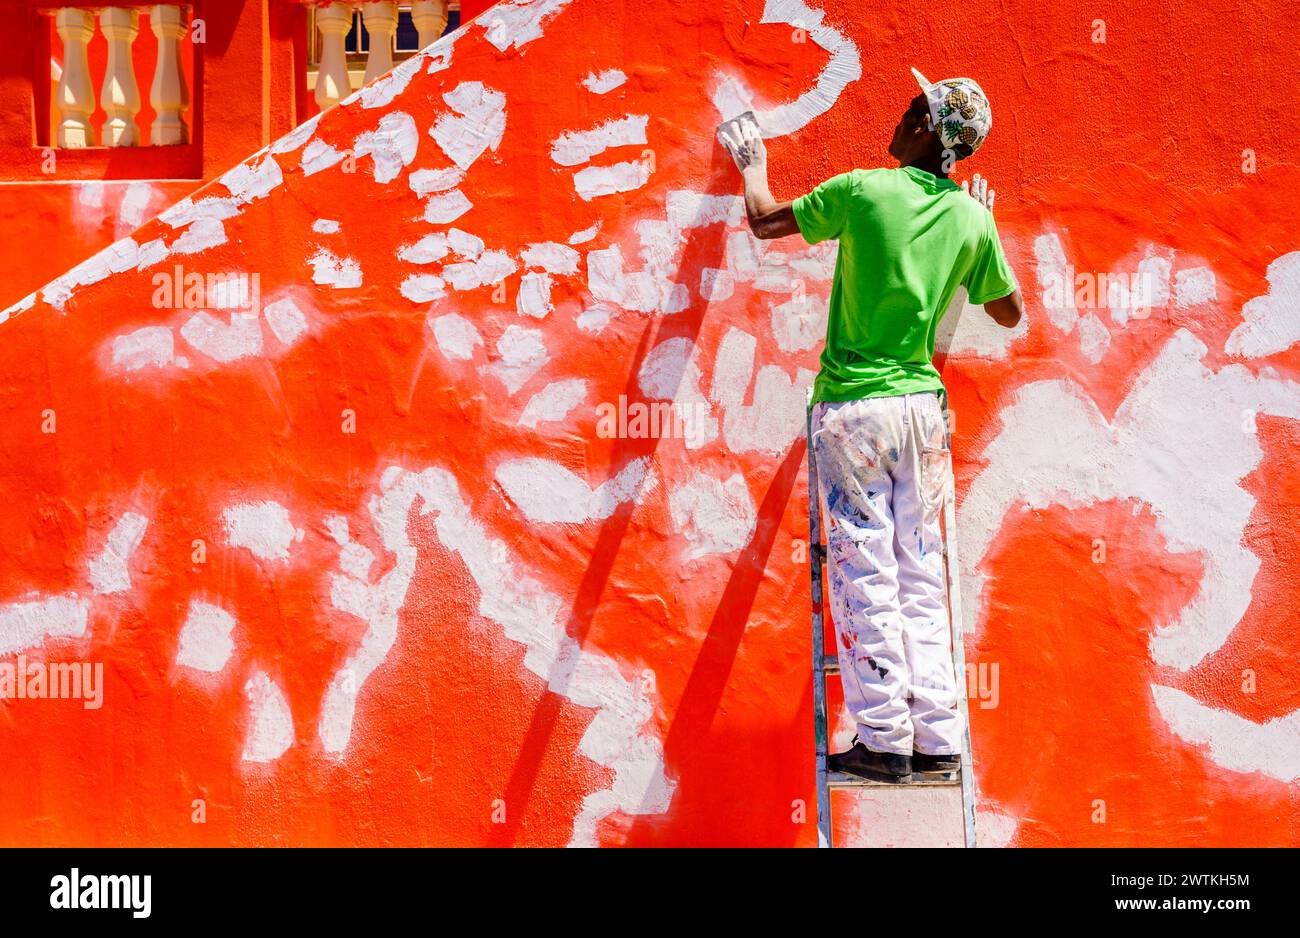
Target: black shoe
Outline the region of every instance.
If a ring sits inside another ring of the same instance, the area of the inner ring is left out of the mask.
[[[913,751],[911,759],[913,771],[918,774],[949,774],[961,771],[960,754],[934,755]]]
[[[827,759],[827,768],[831,771],[841,772],[869,780],[899,783],[908,781],[912,773],[912,758],[907,755],[877,752],[866,748],[855,735],[853,748],[845,752],[829,755]]]

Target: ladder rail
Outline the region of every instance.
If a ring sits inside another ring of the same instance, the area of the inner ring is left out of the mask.
[[[808,388],[806,409],[809,521],[809,552],[811,587],[814,718],[818,842],[819,848],[832,848],[833,842],[827,763],[829,744],[825,680],[824,631],[822,568],[825,550],[821,543],[819,482],[813,444],[812,419],[813,411],[812,388]]]

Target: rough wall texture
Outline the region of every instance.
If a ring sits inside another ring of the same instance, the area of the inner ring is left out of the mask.
[[[913,93],[907,68],[977,76],[995,104],[994,136],[970,166],[996,180],[1000,226],[1028,298],[1027,324],[1001,334],[968,308],[950,310],[945,370],[956,416],[961,538],[982,839],[991,844],[1293,844],[1300,840],[1296,596],[1300,303],[1296,182],[1282,109],[1264,93],[1287,58],[1284,8],[1056,4],[1049,18],[970,0],[907,13],[860,2],[538,0],[508,4],[299,130],[9,311],[0,348],[4,507],[0,514],[0,654],[29,663],[101,662],[103,702],[21,699],[2,703],[0,795],[2,843],[812,844],[812,770],[802,391],[815,368],[834,253],[792,241],[760,245],[744,229],[735,171],[711,134],[720,116],[751,98],[768,126],[777,197],[792,197],[835,171],[884,164],[887,135]],[[904,805],[841,801],[841,837],[869,844],[935,835],[953,807],[928,794]],[[642,433],[636,405],[673,400],[685,433]],[[190,294],[188,274],[235,275]]]

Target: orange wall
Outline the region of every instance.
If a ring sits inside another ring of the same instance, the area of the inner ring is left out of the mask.
[[[1299,177],[1280,101],[1260,92],[1288,68],[1290,9],[1275,2],[1227,12],[1177,0],[1160,7],[1067,0],[1046,15],[979,0],[901,11],[888,4],[813,0],[826,22],[763,23],[763,2],[541,0],[541,37],[474,26],[401,84],[344,108],[199,196],[233,200],[235,213],[155,221],[0,324],[0,404],[8,434],[0,459],[0,636],[9,657],[104,664],[103,707],[72,700],[9,700],[0,761],[36,767],[0,776],[0,842],[60,844],[814,844],[802,391],[816,366],[830,258],[792,238],[759,251],[737,213],[738,175],[713,137],[719,76],[744,82],[764,110],[819,89],[826,111],[768,141],[776,197],[790,198],[845,169],[887,165],[886,140],[915,89],[907,69],[976,76],[994,103],[994,133],[968,167],[995,181],[999,226],[1027,299],[1023,332],[981,331],[978,309],[962,312],[942,365],[952,399],[981,838],[1010,845],[1295,845],[1297,659],[1300,337],[1293,306]],[[931,801],[904,816],[846,794],[839,804],[841,843],[954,837],[955,808]],[[601,434],[600,407],[667,397],[698,407],[711,431],[699,440]],[[156,274],[258,274],[253,316],[158,302]],[[1046,289],[1064,267],[1087,276],[1152,272],[1165,291],[1143,310]],[[569,165],[551,158],[556,139],[628,115],[646,115],[646,137]],[[632,163],[623,191],[583,196],[584,183],[616,163]],[[620,68],[627,82],[598,95],[583,79]]]

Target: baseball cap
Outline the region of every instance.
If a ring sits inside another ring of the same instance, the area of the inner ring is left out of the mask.
[[[972,154],[981,146],[991,129],[992,121],[991,108],[984,92],[974,80],[962,77],[948,79],[931,83],[915,67],[912,72],[926,97],[934,127],[946,148],[954,149],[958,142],[969,146]]]

